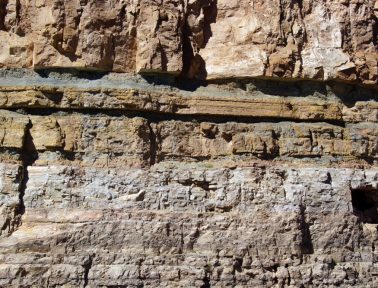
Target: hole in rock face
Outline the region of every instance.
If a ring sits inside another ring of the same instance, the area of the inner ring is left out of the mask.
[[[368,188],[364,189],[358,189],[352,190],[352,198],[353,212],[356,216],[360,218],[361,221],[367,223],[378,224],[378,189],[371,189]]]

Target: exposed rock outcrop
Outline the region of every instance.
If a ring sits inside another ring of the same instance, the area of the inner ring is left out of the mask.
[[[377,1],[198,0],[44,1],[9,0],[0,2],[0,104],[0,287],[347,287],[378,287],[378,166]]]
[[[248,0],[236,1],[222,0],[164,1],[160,3],[150,0],[130,1],[77,1],[39,1],[9,0],[0,5],[0,34],[2,38],[0,60],[0,66],[45,68],[56,67],[103,70],[121,72],[166,72],[176,74],[183,73],[190,77],[214,79],[266,76],[290,78],[339,79],[373,84],[377,84],[377,2],[373,0],[363,1],[324,1]]]

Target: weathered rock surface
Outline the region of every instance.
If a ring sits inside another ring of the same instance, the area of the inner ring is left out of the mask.
[[[84,166],[103,166],[112,167],[120,165],[133,166],[147,166],[161,161],[182,160],[193,162],[208,160],[291,160],[299,159],[311,162],[313,157],[332,163],[338,163],[352,161],[366,161],[374,164],[378,159],[378,127],[376,123],[367,123],[349,124],[343,127],[326,123],[303,123],[287,122],[271,123],[267,122],[251,123],[240,123],[234,122],[218,123],[206,122],[196,123],[180,120],[151,120],[140,117],[72,114],[55,114],[43,116],[25,115],[0,110],[3,120],[10,128],[4,128],[0,140],[0,148],[16,152],[24,149],[23,145],[28,145],[28,154],[35,154],[37,164],[53,164],[68,161]],[[26,137],[30,138],[26,144]]]
[[[39,85],[37,77],[28,84],[8,85],[9,77],[4,77],[2,89],[3,108],[20,109],[16,111],[1,110],[1,185],[0,285],[14,287],[210,287],[376,287],[378,270],[376,253],[378,212],[378,130],[376,114],[366,115],[364,109],[375,109],[374,90],[340,89],[344,85],[310,89],[312,95],[300,95],[315,83],[295,84],[292,92],[285,83],[265,82],[266,87],[251,82],[254,91],[222,85],[209,86],[193,92],[159,86],[152,88],[142,82],[135,82],[134,86],[109,88],[110,82],[89,81],[91,85],[78,84],[71,78],[70,85],[48,78],[45,85]],[[358,91],[358,101],[351,106],[339,91]]]
[[[211,35],[206,46],[199,53],[205,62],[208,76],[212,78],[261,76],[296,77],[323,79],[337,78],[349,80],[360,79],[368,83],[376,83],[377,60],[376,31],[377,27],[376,12],[376,1],[248,1],[226,1],[218,0],[216,7],[217,15],[210,27]],[[231,67],[223,63],[232,63]]]
[[[185,75],[196,78],[237,78],[259,76],[269,76],[289,78],[339,79],[373,84],[377,84],[377,2],[373,0],[361,1],[303,1],[253,0],[231,1],[227,0],[159,1],[144,0],[134,1],[51,1],[41,1],[9,0],[0,5],[0,67],[32,67],[36,68],[67,67],[123,72],[165,72]]]
[[[0,105],[0,287],[278,287],[378,287],[378,138],[377,33],[378,1],[196,0],[116,0],[106,1],[84,0],[9,0],[0,2]]]
[[[377,270],[375,246],[377,242],[375,225],[361,223],[352,211],[350,189],[377,189],[378,170],[311,168],[296,169],[283,167],[207,168],[191,167],[171,168],[158,165],[150,170],[133,169],[85,168],[66,166],[44,166],[28,167],[30,180],[24,196],[25,212],[22,226],[10,236],[1,241],[2,260],[1,285],[6,286],[91,286],[141,286],[200,287],[204,285],[225,286],[291,287],[308,286],[375,287]],[[21,273],[26,277],[17,277]]]

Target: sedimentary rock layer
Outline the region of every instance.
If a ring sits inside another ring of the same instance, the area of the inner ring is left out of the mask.
[[[332,162],[364,161],[375,163],[378,159],[378,128],[376,123],[347,124],[345,127],[322,122],[308,123],[282,122],[274,123],[265,122],[253,123],[228,122],[224,123],[208,122],[194,123],[190,121],[148,119],[139,116],[133,117],[120,116],[90,115],[75,113],[54,114],[42,116],[26,115],[0,110],[4,125],[1,130],[0,149],[19,151],[23,148],[26,136],[30,137],[28,147],[38,154],[38,162],[77,161],[84,165],[116,166],[120,164],[128,166],[144,166],[167,160],[178,160],[195,161],[224,159],[237,160],[282,160],[307,158],[308,162],[313,158],[323,161],[328,160]]]
[[[353,213],[350,189],[368,190],[377,186],[378,170],[275,167],[216,168],[206,167],[168,167],[157,165],[149,170],[134,169],[88,168],[65,166],[37,166],[28,168],[29,180],[23,198],[25,209],[21,228],[1,241],[2,276],[1,283],[5,286],[91,286],[151,286],[200,287],[209,284],[219,287],[231,285],[250,286],[323,286],[334,285],[347,287],[373,285],[377,269],[375,265],[375,225],[361,223]]]
[[[227,0],[159,1],[142,0],[138,1],[77,1],[40,1],[10,0],[0,4],[0,67],[32,67],[36,68],[65,67],[123,72],[166,72],[176,74],[182,73],[193,78],[218,78],[268,76],[289,78],[338,79],[363,82],[369,84],[377,84],[377,2],[373,0],[361,1],[302,1],[254,0],[232,1]]]
[[[32,109],[39,108],[60,110],[125,111],[156,112],[160,113],[193,116],[238,116],[236,117],[305,121],[374,122],[378,122],[377,89],[373,87],[350,85],[338,82],[325,82],[303,81],[285,82],[257,79],[250,79],[235,81],[229,81],[207,82],[205,88],[201,83],[181,81],[176,81],[172,78],[160,84],[161,78],[145,78],[121,74],[99,74],[94,77],[89,73],[84,73],[68,71],[62,74],[54,71],[46,71],[38,73],[22,70],[1,70],[0,75],[0,108],[5,109],[28,108]]]
[[[0,3],[0,287],[302,287],[378,287],[378,137],[377,34],[378,0],[311,1],[265,0],[112,0],[108,1],[84,0],[7,0]]]
[[[21,70],[2,71],[0,100],[1,200],[0,285],[14,287],[210,287],[313,287],[336,286],[375,287],[378,270],[376,262],[378,189],[378,138],[376,89],[333,82],[281,82],[257,79],[250,80],[210,82],[205,86],[188,85],[165,78],[146,78],[109,74],[91,74],[53,71],[38,74]]]

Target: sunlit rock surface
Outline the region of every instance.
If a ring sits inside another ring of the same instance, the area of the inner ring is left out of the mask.
[[[378,287],[378,168],[377,1],[223,1],[148,1],[41,1],[0,1],[0,205],[0,287],[358,287]]]

